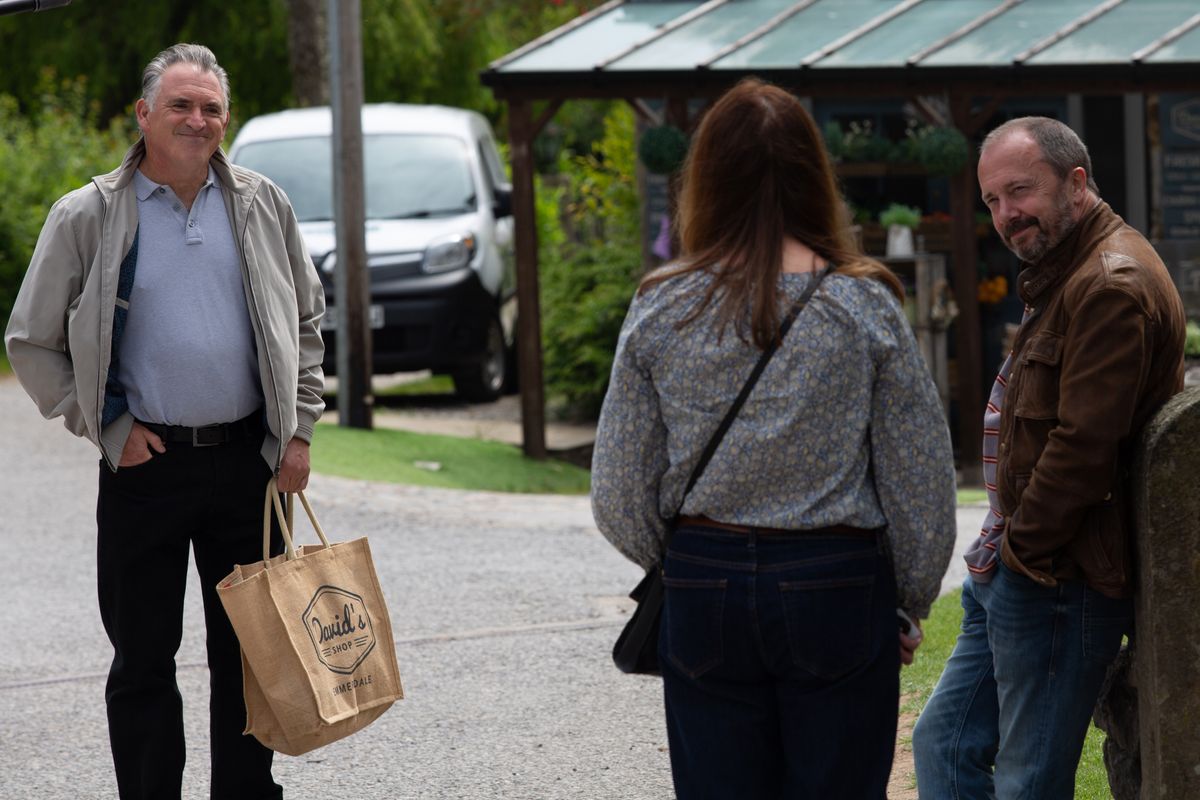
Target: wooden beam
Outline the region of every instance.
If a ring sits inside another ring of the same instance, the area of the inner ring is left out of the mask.
[[[982,485],[982,449],[984,401],[983,393],[982,348],[978,294],[978,256],[974,217],[974,198],[978,192],[974,151],[961,172],[950,177],[950,195],[953,279],[959,314],[955,322],[956,334],[958,442],[964,482],[969,485]],[[969,95],[956,94],[949,97],[952,122],[962,131],[971,123],[971,104]]]
[[[515,230],[517,301],[518,305],[517,346],[521,407],[523,449],[526,456],[537,459],[546,458],[542,351],[540,333],[540,318],[534,172],[532,145],[535,131],[531,101],[522,99],[509,102],[509,139],[513,178],[512,198]]]
[[[940,127],[948,124],[948,120],[930,103],[926,96],[922,95],[917,95],[910,98],[910,101],[917,111],[920,117],[928,124]]]
[[[565,102],[565,98],[555,98],[550,101],[548,105],[533,123],[531,128],[530,142],[537,137]]]
[[[632,108],[637,116],[648,125],[655,127],[660,127],[663,123],[662,115],[652,110],[646,102],[640,99],[627,97],[625,100]]]
[[[1008,99],[1007,94],[996,94],[978,111],[973,113],[967,123],[966,129],[960,128],[961,132],[969,138],[973,136],[982,129],[997,111],[1004,101]]]
[[[681,252],[681,246],[678,227],[676,223],[677,215],[680,174],[681,170],[677,170],[674,174],[667,176],[667,212],[670,223],[671,253],[677,258]],[[666,99],[666,122],[685,132],[689,131],[690,127],[688,100],[687,96],[673,95]]]
[[[1043,96],[1085,91],[1089,94],[1119,95],[1127,93],[1196,92],[1197,84],[1195,64],[1182,62],[1122,63],[1068,66],[1048,65],[1026,65],[1020,68],[919,66],[900,69],[872,69],[829,67],[805,69],[689,69],[685,71],[610,70],[582,73],[482,73],[482,80],[500,100],[526,99],[543,100],[558,97],[569,99],[623,99],[627,97],[663,97],[682,92],[694,97],[718,96],[745,77],[754,77],[790,88],[798,95],[819,98],[908,96],[948,93],[990,97],[999,92],[1013,96]]]

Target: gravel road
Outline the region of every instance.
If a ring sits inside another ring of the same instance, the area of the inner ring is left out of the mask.
[[[613,551],[595,530],[586,498],[445,491],[314,476],[308,495],[327,533],[336,540],[368,535],[391,614],[407,696],[367,730],[303,757],[276,756],[276,775],[287,796],[393,800],[401,798],[658,798],[671,795],[658,681],[620,675],[608,656],[628,604],[620,595],[637,581],[640,571]],[[102,691],[111,655],[95,602],[94,511],[98,463],[95,449],[41,418],[13,378],[0,379],[0,539],[7,573],[0,594],[6,629],[0,663],[0,799],[115,798]],[[184,798],[208,798],[207,685],[198,587],[193,571],[178,662],[189,739]]]
[[[671,797],[659,682],[621,675],[611,664],[609,651],[630,604],[621,595],[636,582],[640,571],[613,551],[595,530],[586,498],[435,490],[314,476],[308,495],[332,540],[368,536],[390,610],[407,697],[365,731],[303,757],[277,756],[275,774],[289,797],[335,797],[359,800],[415,798],[628,799]],[[0,599],[4,617],[0,677],[0,799],[42,800],[115,798],[103,703],[104,682],[111,654],[95,605],[94,511],[98,463],[95,448],[40,417],[14,378],[0,378],[0,536],[5,574]],[[178,676],[185,703],[188,750],[184,798],[208,798],[207,686],[198,585],[193,571]],[[983,509],[960,509],[961,542],[969,541]]]

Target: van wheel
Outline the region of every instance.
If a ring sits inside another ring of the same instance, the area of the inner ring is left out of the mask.
[[[475,364],[452,374],[456,394],[462,399],[471,402],[493,402],[500,397],[504,389],[508,358],[502,329],[498,320],[493,316],[489,323],[486,350],[481,359]]]

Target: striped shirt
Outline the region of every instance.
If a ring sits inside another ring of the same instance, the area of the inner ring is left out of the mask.
[[[1014,355],[1010,352],[1001,367],[995,381],[984,413],[982,455],[984,479],[989,506],[989,510],[983,522],[980,535],[964,555],[968,569],[974,580],[985,583],[990,581],[996,564],[997,549],[1007,524],[1007,518],[1000,512],[997,491],[997,471],[1001,410]],[[1029,316],[1030,310],[1027,306],[1022,321],[1022,325]]]

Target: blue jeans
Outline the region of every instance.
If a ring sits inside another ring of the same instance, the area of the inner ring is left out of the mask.
[[[894,580],[890,563],[877,538],[799,533],[745,534],[684,525],[674,536],[665,561],[665,598],[659,646],[673,778],[678,799],[841,798],[884,800],[893,757],[899,696],[899,664]]]
[[[979,583],[968,577],[964,584],[962,629],[945,671],[914,729],[913,742],[919,797],[928,800],[980,800],[984,798],[1044,800],[1070,800],[1074,795],[1074,778],[1089,723],[1106,671],[1119,651],[1123,636],[1132,629],[1132,601],[1108,598],[1077,581],[1046,588],[1000,563],[990,583]]]

